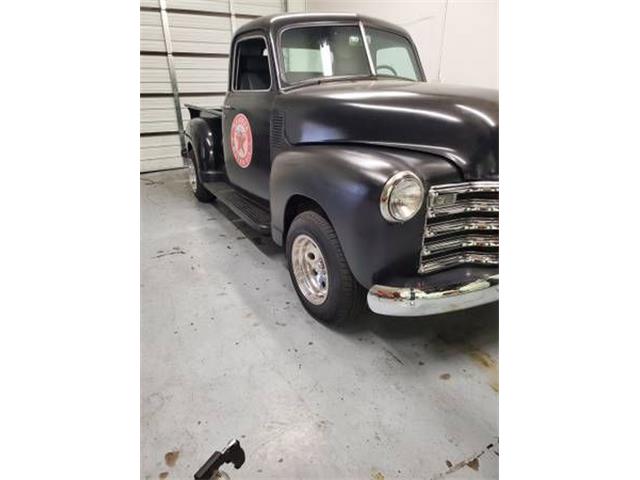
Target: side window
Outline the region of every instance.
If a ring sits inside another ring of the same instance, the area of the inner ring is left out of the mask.
[[[271,77],[269,67],[268,49],[264,38],[250,38],[245,40],[241,40],[236,44],[235,57],[235,72],[233,80],[233,89],[238,91],[265,90],[270,89],[271,83]]]

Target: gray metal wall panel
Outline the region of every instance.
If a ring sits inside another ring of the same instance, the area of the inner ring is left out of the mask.
[[[140,92],[144,94],[155,93],[170,93],[172,92],[166,56],[145,55],[141,55],[140,60]]]
[[[179,86],[180,93],[226,93],[228,80],[227,76],[228,58],[188,57],[173,57]],[[142,94],[161,93],[172,93],[167,61],[165,56],[141,55],[140,60],[140,90]]]
[[[232,36],[229,0],[166,0],[167,14],[181,105],[183,121],[186,126],[189,116],[184,104],[188,103],[211,107],[220,107],[227,88],[230,41]],[[141,172],[182,166],[179,139],[177,133],[177,121],[167,61],[166,56],[143,53],[165,52],[165,46],[158,0],[140,0],[140,6],[144,8],[140,13],[140,91],[143,95],[140,100]],[[241,16],[233,19],[237,28],[252,19],[242,15],[259,16],[282,12],[284,8],[283,0],[232,0],[234,13]]]
[[[140,99],[140,133],[176,132],[178,131],[173,98],[169,97],[151,98],[144,97]],[[182,111],[182,116],[185,128],[189,118],[189,114],[187,109],[183,104],[191,104],[208,107],[221,107],[225,95],[206,95],[204,96],[182,96],[181,101],[183,106]]]
[[[197,10],[196,11],[220,13],[229,13],[229,4],[228,0],[167,0],[167,8],[170,9]]]
[[[177,53],[205,53],[228,54],[231,37],[230,21],[229,17],[206,16],[194,14],[176,13],[169,12],[168,15],[172,41],[173,51]]]
[[[144,97],[140,99],[140,133],[174,132],[178,131],[173,97],[150,98]]]
[[[180,142],[177,133],[170,135],[166,135],[147,137],[141,137],[140,142],[140,171],[143,172],[181,167],[183,165],[180,153]]]
[[[236,19],[236,28],[239,28],[245,24],[253,20],[254,19],[250,18],[241,17]]]
[[[174,57],[177,78],[180,93],[224,93],[227,89],[228,77],[228,58],[190,57]]]
[[[233,6],[235,14],[250,15],[259,15],[257,16],[269,15],[283,12],[283,4],[282,0],[233,0]]]
[[[143,11],[140,14],[140,51],[166,52],[166,50],[162,30],[161,20],[159,12]]]

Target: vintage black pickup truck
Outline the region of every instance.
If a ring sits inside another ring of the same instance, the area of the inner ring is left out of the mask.
[[[187,105],[191,118],[185,131],[186,148],[183,153],[191,187],[198,201],[219,200],[256,230],[271,235],[275,244],[284,245],[292,282],[304,307],[318,320],[335,325],[357,315],[367,302],[371,310],[384,315],[421,316],[471,307],[498,300],[498,94],[493,90],[428,84],[415,47],[407,31],[387,22],[355,14],[291,14],[257,18],[238,29],[232,39],[228,91],[221,110]]]

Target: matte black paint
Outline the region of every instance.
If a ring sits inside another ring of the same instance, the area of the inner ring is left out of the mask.
[[[427,190],[432,184],[498,178],[498,96],[495,90],[446,86],[373,77],[363,80],[344,80],[284,90],[278,90],[273,48],[281,28],[291,24],[312,21],[358,21],[410,37],[403,29],[371,18],[351,15],[289,16],[260,17],[238,29],[232,47],[240,36],[262,34],[268,38],[272,86],[269,92],[228,92],[224,112],[190,109],[192,117],[209,116],[192,119],[186,132],[204,172],[221,169],[209,143],[220,146],[220,134],[224,139],[224,162],[230,182],[267,202],[271,213],[272,237],[281,246],[286,234],[285,213],[292,198],[299,195],[315,201],[324,211],[335,228],[346,258],[356,279],[367,288],[376,283],[398,286],[428,282],[443,284],[493,273],[497,269],[464,267],[429,275],[417,275],[425,217],[425,207],[411,220],[403,224],[390,224],[381,217],[379,202],[382,187],[389,177],[402,170],[411,170],[422,179]],[[235,163],[227,140],[232,119],[238,113],[245,113],[252,124],[255,158],[247,169],[240,169]],[[284,117],[284,128],[275,129],[282,138],[272,138],[270,131],[275,113]]]
[[[198,172],[206,171],[210,169],[214,169],[214,139],[211,126],[209,122],[203,118],[192,118],[189,123],[184,135],[191,140],[189,143],[192,147],[194,151],[196,161],[198,165]],[[218,141],[217,137],[215,140]]]
[[[448,86],[397,80],[368,80],[330,83],[301,88],[279,96],[276,107],[285,113],[286,137],[294,145],[309,143],[367,143],[428,152],[446,158],[459,169],[465,180],[485,179],[498,176],[498,100],[496,91],[486,89]]]
[[[387,179],[396,172],[408,169],[413,171],[425,181],[426,188],[432,183],[446,183],[460,180],[460,176],[454,167],[445,159],[429,154],[378,147],[339,145],[310,145],[296,147],[280,154],[274,159],[271,177],[271,190],[272,234],[275,242],[282,245],[284,228],[284,213],[288,199],[297,194],[311,198],[322,207],[334,227],[352,272],[358,281],[366,287],[398,273],[413,274],[417,271],[425,218],[424,206],[414,218],[403,224],[392,224],[384,220],[380,214],[379,199],[382,188]]]
[[[271,112],[274,92],[229,92],[225,100],[225,105],[233,106],[233,110],[224,111],[223,119],[224,155],[227,175],[232,183],[249,192],[265,200],[269,200],[269,178],[271,166],[270,145],[269,137]],[[251,126],[253,141],[253,152],[251,164],[246,168],[242,168],[235,162],[229,141],[231,124],[235,116],[241,113],[246,115]]]
[[[222,127],[223,135],[224,155],[227,174],[231,182],[246,191],[264,200],[269,201],[269,180],[271,165],[270,142],[270,123],[271,113],[277,90],[273,60],[273,55],[269,54],[269,66],[271,78],[271,85],[268,91],[235,91],[230,88],[224,101]],[[253,154],[250,166],[242,169],[234,160],[229,141],[231,124],[235,116],[240,113],[244,114],[248,119],[251,126],[253,141]],[[262,37],[268,43],[266,31],[258,30],[252,30],[245,34],[240,33],[236,34],[232,42],[231,51],[235,53],[237,43],[243,40],[257,36]],[[233,73],[235,69],[235,58],[231,58],[229,73],[229,86],[233,85]]]

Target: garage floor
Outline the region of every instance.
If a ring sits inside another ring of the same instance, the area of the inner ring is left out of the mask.
[[[267,238],[256,235],[223,206],[198,203],[190,192],[183,170],[141,175],[141,478],[189,479],[214,450],[223,448],[230,439],[238,437],[248,457],[239,471],[228,465],[223,469],[232,479],[301,478],[333,479],[452,478],[498,478],[498,307],[493,304],[462,313],[419,319],[389,318],[369,314],[339,332],[315,322],[302,308],[291,285],[282,252]]]

